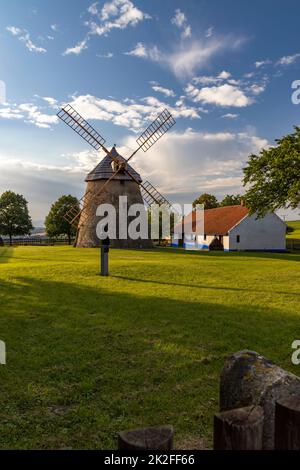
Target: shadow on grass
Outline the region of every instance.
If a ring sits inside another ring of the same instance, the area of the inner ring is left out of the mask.
[[[0,263],[7,263],[11,257],[12,257],[14,248],[12,247],[0,247]]]
[[[233,257],[258,258],[264,259],[264,258],[268,259],[285,260],[300,261],[300,252],[298,253],[294,252],[290,253],[286,252],[279,253],[269,252],[250,252],[245,251],[237,252],[210,251],[192,250],[186,250],[182,248],[175,248],[169,247],[167,248],[156,248],[156,251],[164,252],[170,254],[182,254],[184,253],[193,256],[209,256],[223,260],[229,259]]]
[[[158,281],[151,279],[141,279],[130,277],[117,275],[113,275],[112,278],[119,279],[126,281],[129,281],[142,283],[157,284],[165,286],[174,286],[191,288],[198,289],[208,289],[224,291],[243,292],[254,292],[265,293],[265,290],[259,290],[255,289],[255,290],[247,288],[247,289],[239,287],[236,288],[234,287],[211,286],[207,285],[206,283],[202,285],[198,284],[197,285],[193,284],[189,284],[169,282]],[[296,296],[300,296],[300,292],[284,291],[271,291],[275,294],[289,295]]]
[[[15,284],[4,281],[0,283],[1,304],[0,327],[1,337],[7,344],[7,366],[0,369],[1,397],[0,448],[70,448],[111,449],[116,447],[115,437],[118,430],[157,424],[171,424],[175,427],[177,438],[175,445],[180,448],[180,441],[199,435],[211,443],[213,413],[218,409],[219,377],[226,356],[237,350],[248,348],[256,350],[290,369],[290,346],[295,337],[295,325],[299,318],[297,314],[288,316],[277,310],[256,308],[251,304],[226,306],[215,303],[174,299],[137,293],[122,293],[118,284],[111,284],[112,279],[100,279],[97,287],[23,277],[15,280]]]

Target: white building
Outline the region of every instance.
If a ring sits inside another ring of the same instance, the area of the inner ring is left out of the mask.
[[[281,252],[286,250],[286,225],[275,213],[269,213],[265,217],[257,219],[255,215],[249,215],[249,210],[244,206],[241,205],[237,206],[229,206],[212,209],[204,210],[204,222],[201,223],[201,228],[195,227],[193,223],[195,213],[188,214],[184,221],[184,227],[188,227],[184,232],[183,246],[187,248],[209,250],[240,251],[268,251]],[[179,246],[181,243],[173,236],[172,241],[172,246]]]

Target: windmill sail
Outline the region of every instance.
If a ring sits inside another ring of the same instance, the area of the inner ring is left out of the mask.
[[[166,108],[147,129],[141,135],[137,140],[139,146],[145,153],[166,133],[170,128],[174,126],[176,122],[170,112]]]
[[[78,134],[95,149],[100,151],[100,147],[108,153],[106,148],[104,146],[105,140],[85,119],[69,104],[62,108],[57,115],[58,117]]]
[[[150,206],[155,203],[161,206],[161,205],[165,205],[170,208],[172,207],[171,203],[148,181],[147,181],[141,184],[141,190],[142,196],[145,202]]]

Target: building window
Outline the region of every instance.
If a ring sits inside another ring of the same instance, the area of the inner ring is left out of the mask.
[[[240,235],[237,235],[236,240],[237,243],[240,243]]]
[[[207,237],[208,236],[204,235],[204,241],[206,241]]]

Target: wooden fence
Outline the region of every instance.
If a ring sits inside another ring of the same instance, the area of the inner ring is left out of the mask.
[[[60,238],[58,239],[54,239],[39,237],[25,237],[23,238],[14,238],[12,241],[12,246],[46,246],[67,245],[69,244],[68,239],[64,239]],[[286,246],[288,251],[300,251],[300,239],[287,239],[287,244]],[[3,244],[6,246],[10,245],[9,239],[2,239]],[[168,242],[162,242],[159,246],[168,246]],[[72,239],[71,244],[74,244],[74,239]],[[2,244],[0,238],[0,246]],[[159,243],[154,243],[157,244]]]
[[[265,418],[262,406],[250,406],[242,408],[221,412],[214,416],[214,423],[213,450],[263,450],[263,431]],[[277,401],[275,407],[275,450],[300,450],[300,397],[296,396]],[[159,426],[158,427],[137,429],[119,433],[118,438],[118,450],[173,450],[173,439],[174,431],[172,426]]]
[[[292,251],[300,251],[300,240],[298,239],[287,239],[287,250]]]
[[[28,238],[14,238],[12,241],[12,246],[57,246],[68,245],[69,243],[68,239],[54,239],[38,237],[32,237]],[[8,246],[11,244],[10,243],[9,239],[2,239],[4,246]],[[71,245],[72,243],[73,245],[74,241],[72,238]]]

